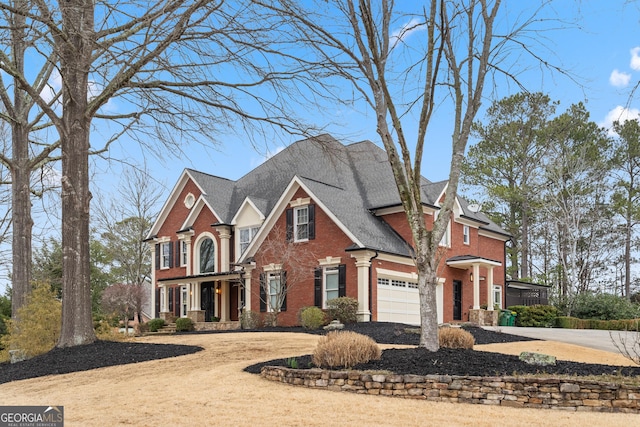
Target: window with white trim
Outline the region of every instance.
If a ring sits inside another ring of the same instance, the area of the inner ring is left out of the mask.
[[[298,207],[294,208],[294,241],[305,241],[309,239],[309,214],[308,205],[303,207]]]
[[[160,268],[165,269],[170,267],[171,251],[171,242],[164,242],[160,244],[161,257],[160,255]]]
[[[259,227],[246,227],[248,228],[243,228],[239,230],[239,251],[242,255],[246,250],[258,231]]]
[[[188,298],[187,287],[182,285],[181,290],[181,317],[185,317],[187,316],[188,306]]]
[[[494,286],[493,289],[493,303],[495,308],[496,306],[500,309],[502,309],[502,287],[500,286]]]
[[[442,237],[440,242],[440,246],[449,247],[450,245],[450,223],[448,223],[445,231]]]
[[[278,300],[281,296],[282,289],[281,276],[280,271],[275,273],[269,273],[267,277],[268,289],[267,297],[268,305],[268,311],[271,312],[275,311],[275,307],[279,307]]]
[[[183,240],[182,239],[180,247],[181,251],[180,256],[180,266],[183,267],[187,265],[187,242]]]
[[[338,298],[339,296],[339,272],[338,267],[333,267],[329,268],[324,268],[324,291],[323,308],[327,308],[327,301]]]
[[[470,243],[470,229],[468,225],[463,225],[463,242],[465,245],[469,245]]]
[[[201,273],[215,272],[215,246],[213,240],[210,238],[206,238],[201,241],[199,248],[200,272]]]

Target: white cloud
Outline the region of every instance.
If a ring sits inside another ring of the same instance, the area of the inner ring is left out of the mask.
[[[60,91],[62,87],[62,79],[59,73],[55,69],[50,78],[47,86],[43,90],[40,95],[47,103],[51,101]]]
[[[630,66],[633,70],[640,71],[640,47],[635,47],[630,50],[631,58],[630,62]]]
[[[611,74],[609,78],[610,84],[616,87],[624,87],[628,85],[632,76],[629,73],[621,72],[616,69],[614,69]]]
[[[610,136],[616,136],[615,132],[613,132],[612,128],[615,121],[621,122],[622,123],[629,120],[638,119],[640,120],[640,109],[632,108],[626,108],[621,106],[617,106],[607,114],[603,122],[598,125],[607,129]]]
[[[419,31],[426,30],[426,26],[424,22],[421,21],[416,18],[412,18],[411,20],[404,25],[399,29],[393,32],[390,37],[390,41],[392,46],[396,44],[402,40],[406,40],[409,36],[415,32]]]

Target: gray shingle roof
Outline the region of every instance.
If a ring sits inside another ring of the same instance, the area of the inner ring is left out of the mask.
[[[206,193],[205,197],[224,223],[230,223],[247,196],[267,217],[295,175],[306,185],[313,194],[355,237],[366,248],[399,254],[408,254],[408,245],[386,222],[370,213],[377,208],[400,205],[400,199],[385,151],[369,141],[344,145],[329,135],[321,135],[316,137],[298,141],[266,161],[237,181],[233,181],[192,170],[191,175]],[[445,186],[447,181],[432,183],[424,178],[423,187],[423,202],[433,205]],[[465,216],[488,224],[486,228],[503,234],[507,234],[480,213],[471,212],[466,203],[461,201]]]

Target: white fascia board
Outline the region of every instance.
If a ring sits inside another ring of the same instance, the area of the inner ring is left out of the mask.
[[[512,237],[503,234],[490,231],[485,229],[479,228],[478,235],[481,236],[490,238],[498,240],[505,242],[510,240],[511,238]]]
[[[360,247],[365,247],[335,216],[309,188],[296,176],[294,176],[280,197],[272,210],[260,228],[257,235],[254,238],[238,261],[240,264],[246,259],[254,255],[257,250],[263,242],[279,217],[286,209],[292,197],[299,188],[303,189],[329,217],[354,243]]]
[[[238,215],[242,212],[246,205],[248,205],[256,212],[257,212],[261,220],[264,221],[265,219],[264,213],[259,209],[256,206],[249,197],[246,197],[244,201],[241,204],[231,221],[231,225],[236,225]]]
[[[434,205],[438,207],[440,207],[441,206],[440,201],[441,200],[444,195],[445,197],[448,187],[448,181],[444,186],[442,190],[439,195],[438,195],[434,201]]]
[[[192,208],[189,214],[182,225],[180,229],[183,230],[187,228],[192,226],[204,207],[206,206],[213,214],[216,218],[220,218],[213,208],[207,201],[204,197],[204,193],[198,198],[198,199]]]
[[[158,231],[167,218],[172,208],[175,204],[179,195],[182,191],[190,179],[197,185],[201,192],[203,192],[202,188],[197,183],[189,173],[187,169],[184,169],[171,192],[160,211],[151,229],[147,236],[148,239],[156,235]]]

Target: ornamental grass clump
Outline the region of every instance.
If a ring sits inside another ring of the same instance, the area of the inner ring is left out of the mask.
[[[350,331],[331,331],[326,336],[319,338],[318,344],[313,354],[313,362],[315,366],[332,368],[337,367],[341,367],[350,368],[361,363],[366,363],[372,360],[379,360],[381,356],[381,351],[376,342],[368,336],[363,335]]]
[[[439,329],[439,346],[445,348],[450,348],[473,349],[475,342],[473,335],[467,331],[461,328],[444,327]]]

